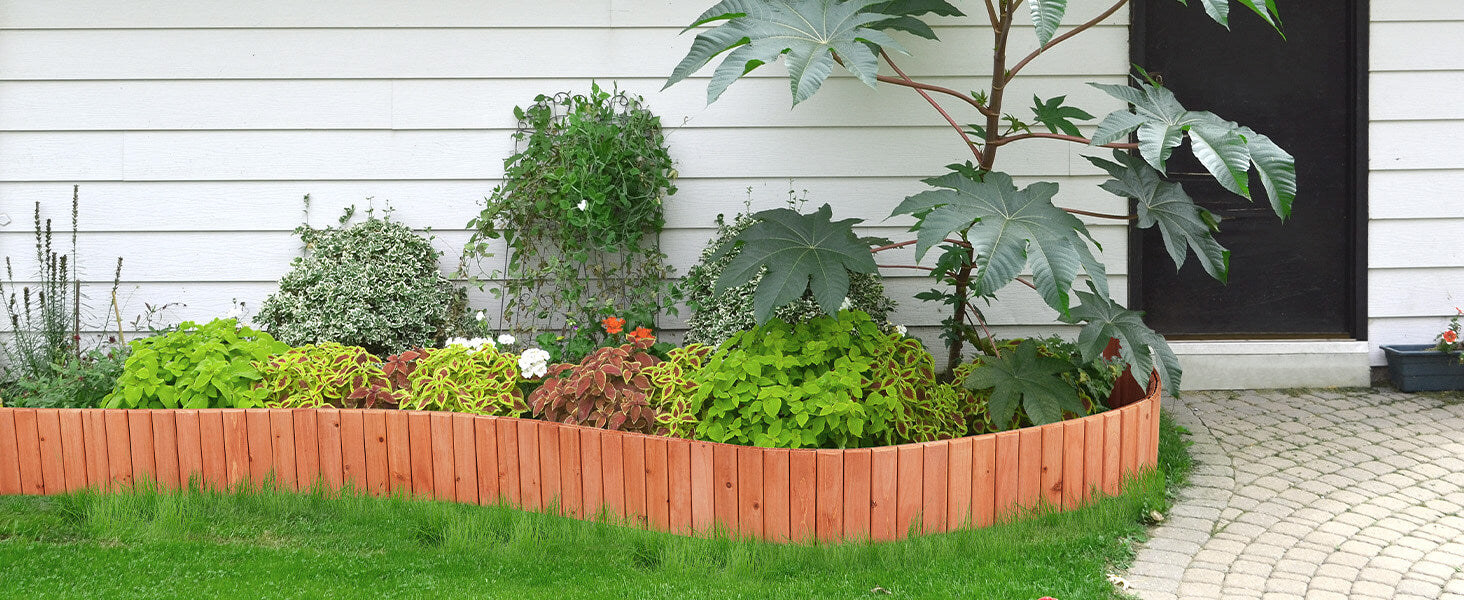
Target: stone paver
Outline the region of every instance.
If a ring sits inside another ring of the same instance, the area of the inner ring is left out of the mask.
[[[1464,598],[1464,402],[1374,389],[1293,391],[1193,392],[1164,400],[1164,411],[1190,431],[1195,465],[1190,486],[1181,491],[1169,518],[1150,532],[1129,570],[1130,593],[1142,599],[1315,598],[1319,599]]]

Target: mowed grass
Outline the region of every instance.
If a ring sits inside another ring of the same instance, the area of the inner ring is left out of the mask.
[[[116,494],[81,493],[55,497],[0,497],[0,598],[861,598],[1099,599],[1119,597],[1105,577],[1124,564],[1150,510],[1166,508],[1165,475],[1183,477],[1189,463],[1177,430],[1166,421],[1161,430],[1161,471],[1138,478],[1122,496],[1102,500],[1074,513],[1042,515],[993,528],[921,537],[893,543],[861,543],[826,546],[777,545],[719,538],[688,538],[506,509],[403,499],[312,493],[186,491],[178,493],[139,491]]]

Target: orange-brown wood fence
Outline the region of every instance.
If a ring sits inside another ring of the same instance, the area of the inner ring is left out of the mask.
[[[1052,425],[938,442],[855,450],[768,449],[655,437],[530,420],[445,413],[348,409],[244,410],[108,410],[0,408],[0,494],[57,494],[85,488],[117,489],[144,480],[172,489],[191,481],[217,488],[271,479],[284,490],[301,490],[320,482],[329,490],[350,486],[376,496],[396,492],[466,503],[502,503],[533,511],[556,510],[572,518],[591,519],[603,511],[641,527],[686,534],[719,530],[775,541],[894,540],[914,530],[926,533],[993,524],[1041,504],[1071,510],[1095,493],[1117,494],[1125,476],[1156,465],[1160,401],[1157,382],[1144,399],[1116,410]]]

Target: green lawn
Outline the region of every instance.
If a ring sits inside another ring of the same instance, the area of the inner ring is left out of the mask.
[[[219,598],[855,598],[862,597],[1035,599],[1045,595],[1064,600],[1117,597],[1104,576],[1128,559],[1130,543],[1144,534],[1139,522],[1150,510],[1166,508],[1164,475],[1156,473],[1137,480],[1129,492],[1070,514],[1048,515],[1001,527],[918,538],[888,544],[853,544],[828,547],[784,546],[719,539],[692,539],[503,509],[411,500],[279,493],[79,494],[57,497],[0,497],[0,598]],[[1161,440],[1161,465],[1173,478],[1185,476],[1189,462],[1177,430],[1165,420]]]

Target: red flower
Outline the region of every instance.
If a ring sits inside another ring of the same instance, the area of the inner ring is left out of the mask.
[[[1457,333],[1452,330],[1445,330],[1442,335],[1442,340],[1447,343],[1453,343],[1458,341],[1458,337]]]
[[[643,340],[654,340],[653,331],[645,327],[638,327],[627,335],[628,338],[634,341]]]
[[[601,321],[603,327],[608,334],[617,334],[622,332],[625,324],[625,319],[611,316],[606,318]]]

